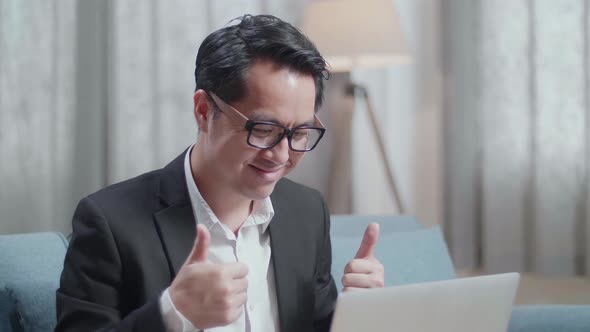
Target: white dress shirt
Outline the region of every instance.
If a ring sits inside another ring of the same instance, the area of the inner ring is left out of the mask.
[[[278,310],[273,267],[271,259],[270,235],[267,231],[268,226],[274,216],[274,212],[270,197],[259,201],[254,201],[252,212],[240,228],[237,236],[225,225],[220,222],[200,193],[192,176],[190,161],[191,146],[185,155],[184,168],[186,181],[191,203],[196,220],[207,227],[211,234],[211,239],[208,257],[212,263],[242,262],[248,266],[248,279],[247,302],[244,308],[244,314],[230,325],[205,330],[209,332],[249,332],[258,331],[279,332]],[[176,309],[170,297],[168,289],[166,289],[160,298],[161,312],[168,332],[187,332],[202,331],[196,327]]]

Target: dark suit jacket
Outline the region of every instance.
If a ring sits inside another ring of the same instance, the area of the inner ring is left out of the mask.
[[[185,180],[184,153],[164,168],[106,188],[81,200],[73,216],[73,234],[66,257],[57,296],[57,331],[88,331],[101,330],[124,331],[165,331],[159,308],[159,298],[163,290],[168,287],[191,250],[195,236],[195,222]],[[276,186],[271,198],[276,213],[269,226],[281,331],[328,331],[337,293],[331,274],[331,247],[329,235],[329,213],[320,193],[283,178]]]

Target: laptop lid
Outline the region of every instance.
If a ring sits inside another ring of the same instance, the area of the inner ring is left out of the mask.
[[[493,275],[449,280],[342,293],[338,297],[331,332],[384,331],[419,332],[470,332],[474,331],[485,332],[506,332],[520,276],[517,272]]]

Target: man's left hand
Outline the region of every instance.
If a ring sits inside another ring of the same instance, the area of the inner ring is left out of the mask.
[[[374,256],[374,252],[379,236],[379,225],[376,223],[372,223],[367,226],[360,246],[355,257],[345,266],[344,275],[342,278],[343,290],[346,291],[368,288],[378,288],[384,286],[384,270],[383,266]]]

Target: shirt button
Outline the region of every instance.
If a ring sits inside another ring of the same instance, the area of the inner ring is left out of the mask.
[[[254,305],[252,304],[251,303],[248,307],[250,311],[253,311],[254,309]]]

